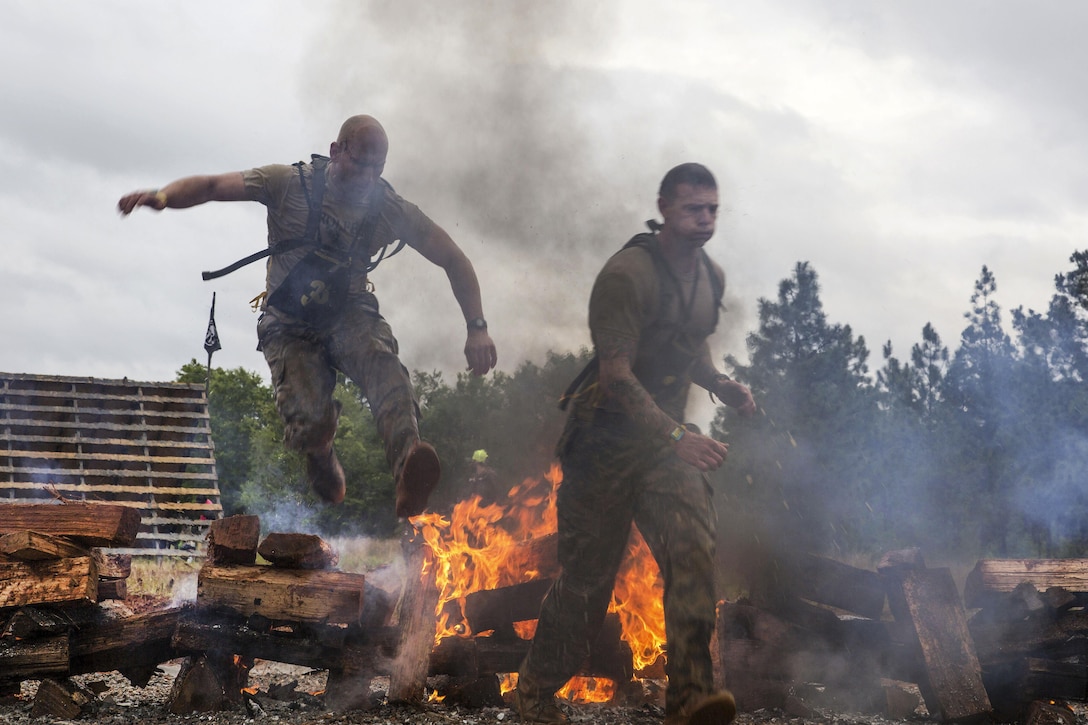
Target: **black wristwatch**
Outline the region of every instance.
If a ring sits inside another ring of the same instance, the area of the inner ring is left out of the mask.
[[[486,320],[480,316],[467,321],[467,326],[470,331],[477,330],[487,330],[488,326]]]

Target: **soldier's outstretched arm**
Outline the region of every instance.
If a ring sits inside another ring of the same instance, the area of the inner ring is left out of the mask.
[[[445,231],[435,224],[428,235],[421,240],[407,240],[424,258],[443,269],[448,277],[453,293],[461,309],[466,322],[484,318],[479,282],[470,260]],[[469,368],[475,375],[484,375],[497,364],[497,354],[495,345],[486,328],[469,326],[464,351]]]
[[[223,174],[191,176],[177,180],[157,189],[135,191],[122,196],[118,203],[118,210],[123,215],[129,215],[136,207],[144,206],[156,210],[167,208],[186,208],[212,201],[240,201],[246,199],[244,182],[242,172],[231,172]]]

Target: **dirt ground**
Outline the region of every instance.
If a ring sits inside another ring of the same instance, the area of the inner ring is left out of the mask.
[[[250,674],[249,685],[259,687],[259,693],[232,711],[173,715],[166,710],[170,689],[180,665],[176,662],[164,664],[145,688],[134,687],[118,673],[101,673],[72,678],[82,684],[96,682],[107,688],[78,721],[60,721],[50,718],[31,718],[30,713],[37,682],[23,682],[21,700],[0,700],[0,723],[7,725],[38,725],[51,722],[85,722],[106,725],[172,725],[202,723],[210,725],[355,725],[504,725],[521,722],[516,713],[507,707],[470,708],[433,703],[416,707],[382,704],[384,681],[377,678],[371,687],[377,704],[370,709],[337,713],[326,710],[322,698],[305,693],[321,691],[325,683],[325,673],[278,663],[258,661]],[[898,721],[869,715],[836,713],[820,713],[797,717],[781,712],[760,711],[738,715],[737,725],[915,725],[926,722],[926,718]],[[618,707],[600,705],[564,705],[573,723],[585,725],[659,725],[664,720],[660,706]],[[296,695],[293,699],[274,699],[269,692],[292,684]]]

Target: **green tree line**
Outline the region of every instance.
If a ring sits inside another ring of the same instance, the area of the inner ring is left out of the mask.
[[[716,412],[710,433],[730,445],[729,460],[713,477],[723,547],[742,555],[786,547],[845,557],[875,557],[890,549],[917,545],[935,556],[1083,556],[1088,549],[1088,264],[1088,251],[1072,254],[1070,269],[1055,276],[1055,290],[1046,311],[1012,309],[1008,332],[995,298],[997,279],[985,266],[969,295],[964,327],[953,350],[929,323],[902,359],[885,342],[879,367],[871,369],[867,342],[846,324],[829,321],[823,309],[817,272],[803,261],[779,284],[776,299],[759,299],[758,329],[746,336],[747,360],[731,355],[722,362],[733,377],[751,387],[761,410],[751,419],[721,405]],[[341,379],[335,394],[344,406],[336,446],[349,480],[348,497],[341,507],[321,507],[307,490],[301,459],[284,450],[272,390],[252,371],[212,369],[209,382],[209,410],[225,511],[289,516],[290,526],[333,534],[392,535],[399,527],[393,513],[393,483],[374,425],[357,388]],[[484,448],[497,475],[511,486],[546,472],[564,419],[556,400],[592,354],[585,350],[549,353],[541,363],[525,361],[511,374],[498,372],[488,378],[414,371],[413,378],[423,413],[422,434],[439,448],[444,478],[431,503],[440,511],[471,494],[472,452]],[[205,382],[209,372],[194,359],[179,371],[179,381]]]

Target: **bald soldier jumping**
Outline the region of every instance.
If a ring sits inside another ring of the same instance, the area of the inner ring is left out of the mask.
[[[467,324],[466,359],[473,374],[484,375],[497,364],[497,354],[484,317],[479,284],[471,262],[449,235],[413,204],[399,196],[382,177],[389,145],[385,130],[377,120],[364,114],[345,120],[327,158],[315,155],[310,163],[262,166],[241,172],[185,177],[159,188],[128,193],[117,202],[122,216],[139,207],[184,209],[211,201],[257,201],[267,207],[268,251],[266,290],[257,327],[260,347],[269,366],[278,410],[285,424],[285,445],[305,455],[307,478],[316,495],[334,505],[344,500],[347,481],[332,445],[341,406],[332,398],[338,370],[360,387],[375,418],[396,483],[396,513],[400,518],[421,514],[442,473],[437,452],[419,437],[419,410],[408,372],[398,359],[398,344],[368,284],[368,274],[382,257],[406,244],[444,270]]]

